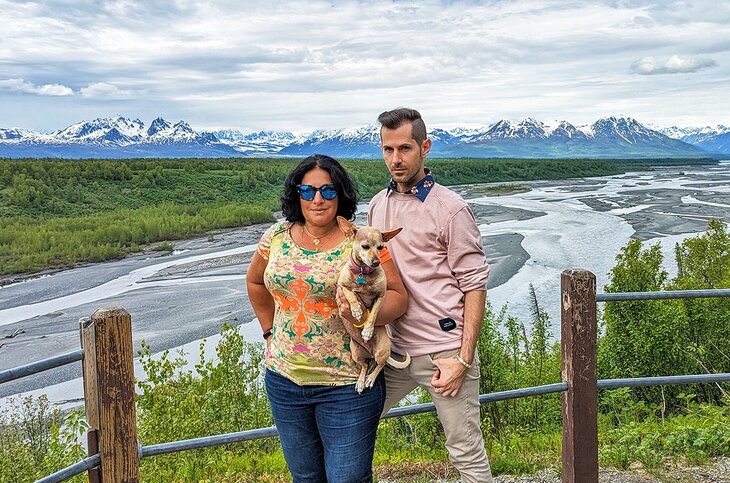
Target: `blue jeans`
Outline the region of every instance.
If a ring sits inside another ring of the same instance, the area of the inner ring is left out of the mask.
[[[373,388],[358,394],[355,390],[354,384],[337,386],[301,386],[268,369],[265,378],[266,390],[286,461],[295,483],[372,483],[372,464],[377,428],[385,397],[385,386],[383,372],[379,375]]]

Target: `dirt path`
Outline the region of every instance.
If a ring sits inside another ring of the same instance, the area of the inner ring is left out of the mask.
[[[603,468],[599,469],[599,483],[730,483],[730,457],[722,457],[713,459],[705,465],[698,467],[668,467],[655,471],[650,472],[641,468],[635,468],[623,471],[614,469]],[[446,463],[431,463],[392,467],[377,467],[375,471],[378,476],[378,483],[459,483],[458,474]],[[546,469],[532,475],[501,475],[494,478],[494,483],[561,483],[561,479],[555,469]]]

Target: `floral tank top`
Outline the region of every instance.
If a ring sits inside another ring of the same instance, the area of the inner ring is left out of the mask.
[[[268,261],[264,276],[265,285],[275,301],[275,309],[270,350],[266,356],[267,368],[300,385],[342,385],[354,383],[360,370],[352,359],[350,351],[350,339],[337,312],[335,297],[339,272],[351,253],[352,239],[347,237],[337,246],[328,250],[309,250],[301,248],[293,241],[289,230],[291,223],[276,223],[263,234],[258,246],[258,253]]]

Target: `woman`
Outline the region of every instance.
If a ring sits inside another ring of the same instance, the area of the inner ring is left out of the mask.
[[[275,224],[262,236],[247,273],[248,294],[267,343],[266,389],[286,460],[294,482],[372,482],[372,462],[377,427],[385,396],[385,387],[382,372],[373,388],[358,394],[354,387],[359,370],[351,357],[349,346],[350,340],[340,317],[352,318],[349,311],[338,314],[335,296],[339,271],[350,255],[352,241],[341,232],[335,219],[339,215],[351,221],[356,213],[358,193],[349,176],[335,159],[323,155],[313,155],[303,160],[287,177],[281,201],[285,222]],[[388,323],[404,313],[407,306],[407,294],[393,263],[385,253],[383,266],[388,280],[388,288],[377,322]]]

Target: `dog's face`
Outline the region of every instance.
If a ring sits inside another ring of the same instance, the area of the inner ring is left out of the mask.
[[[342,217],[338,217],[337,220],[340,227],[346,236],[354,236],[352,254],[355,261],[371,268],[376,268],[380,266],[380,251],[383,247],[384,243],[396,236],[403,228],[382,232],[376,228],[369,226],[359,227],[351,223]]]

